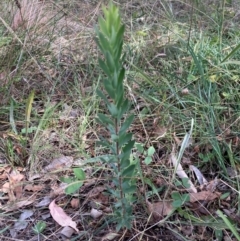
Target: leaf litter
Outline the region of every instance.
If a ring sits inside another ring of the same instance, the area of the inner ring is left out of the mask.
[[[54,199],[50,204],[49,207],[51,215],[56,222],[63,227],[64,227],[68,226],[72,228],[77,232],[79,232],[79,229],[78,231],[76,222],[73,221],[71,217],[66,214],[62,208],[57,205],[56,204]]]

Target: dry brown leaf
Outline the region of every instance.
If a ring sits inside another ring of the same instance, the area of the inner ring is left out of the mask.
[[[4,210],[8,212],[9,211],[13,211],[23,207],[27,206],[31,204],[35,201],[35,196],[31,196],[30,198],[23,200],[21,200],[17,202],[12,202],[7,205],[0,207]]]
[[[49,205],[51,201],[50,202],[50,197],[49,196],[45,196],[40,202],[34,205],[36,207],[43,207]]]
[[[21,183],[25,178],[25,176],[24,175],[19,173],[17,170],[13,170],[8,176],[9,182],[9,193],[8,191],[10,201],[15,201],[13,200],[18,199],[22,197],[23,187],[23,183]]]
[[[72,221],[71,217],[70,217],[65,213],[63,209],[55,204],[55,200],[53,200],[50,204],[49,206],[50,212],[53,218],[57,223],[63,227],[64,227],[68,226],[72,228],[77,232],[79,232],[79,231],[76,226],[77,226],[76,222]]]
[[[202,192],[194,193],[189,193],[190,197],[190,202],[195,202],[203,200],[210,201],[220,197],[221,193],[213,193],[209,191],[200,191]]]
[[[219,179],[215,178],[216,179],[212,180],[206,184],[206,190],[211,191],[209,192],[214,192],[216,190],[217,186],[219,183]]]
[[[6,193],[8,193],[9,199],[9,201],[16,201],[14,200],[19,199],[22,197],[23,189],[23,183],[20,182],[25,179],[25,176],[21,174],[16,170],[13,170],[10,174],[6,173],[8,178],[9,182],[7,182],[2,186],[1,190]]]
[[[173,153],[170,155],[170,159],[173,165],[176,169],[176,174],[181,178],[186,178],[188,179],[188,183],[190,186],[188,189],[187,187],[187,191],[191,193],[197,193],[197,190],[193,184],[188,177],[186,173],[183,169],[181,164],[179,163],[178,162],[178,161],[174,154]]]
[[[0,168],[0,172],[2,173],[0,176],[0,180],[4,180],[8,178],[8,174],[11,170],[11,167],[9,166],[4,166]]]
[[[169,215],[173,210],[174,209],[172,205],[172,201],[168,201],[164,200],[166,201],[155,202],[157,203],[151,203],[148,201],[147,200],[147,205],[149,213],[152,213],[153,217],[154,217],[155,221],[159,221],[163,219],[163,217]]]
[[[174,139],[178,146],[181,146],[182,141],[177,137],[175,131],[173,134]]]
[[[96,219],[102,216],[103,212],[102,214],[102,211],[100,211],[94,208],[92,208],[90,213],[91,217],[94,217],[92,218]]]
[[[51,190],[50,196],[52,197],[64,194],[65,192],[65,188],[69,185],[66,183],[60,183],[60,185],[59,185],[55,183],[56,184],[51,185],[52,192]]]
[[[46,171],[54,171],[65,168],[70,167],[73,163],[73,157],[69,156],[63,156],[58,158],[57,158],[52,161],[51,164],[47,165],[44,169]]]
[[[73,236],[74,230],[70,227],[67,226],[63,228],[60,233],[63,237],[64,240],[66,240],[66,238],[71,238],[72,234]]]
[[[0,190],[0,191],[4,193],[8,193],[10,189],[10,184],[11,183],[8,182],[4,183],[1,189]]]
[[[120,234],[116,233],[109,233],[105,235],[104,235],[101,240],[102,241],[109,241],[116,240],[116,238],[120,237]]]
[[[34,181],[35,179],[39,179],[43,177],[43,174],[39,173],[35,174],[30,174],[29,178],[27,179],[30,181]]]
[[[27,184],[24,188],[25,190],[30,191],[36,192],[40,191],[45,187],[42,185],[37,185]]]
[[[80,203],[78,198],[73,198],[70,203],[71,203],[72,208],[76,208],[74,209],[79,208],[79,205]]]
[[[2,187],[0,190],[3,192],[8,194],[9,199],[10,203],[11,201],[15,201],[16,199],[15,195],[14,195],[13,191],[9,182],[6,182]]]
[[[200,185],[206,184],[208,183],[206,179],[198,168],[193,165],[191,165],[189,166],[190,170],[194,172],[196,177],[197,177],[197,179]]]
[[[166,127],[160,126],[156,126],[158,127],[155,127],[154,135],[155,135],[157,140],[161,138],[165,137],[168,129]]]

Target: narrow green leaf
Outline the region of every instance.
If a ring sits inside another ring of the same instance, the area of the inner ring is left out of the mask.
[[[73,168],[73,171],[76,177],[80,180],[85,180],[86,178],[85,172],[80,168]]]
[[[115,99],[115,94],[116,94],[113,87],[111,83],[109,83],[106,79],[104,82],[105,91],[106,90],[109,96],[113,99]]]
[[[135,141],[133,140],[130,141],[124,146],[122,150],[123,150],[124,153],[130,153],[134,145]]]
[[[132,177],[136,166],[134,165],[136,164],[133,164],[127,167],[127,168],[123,170],[122,175],[124,177]]]
[[[103,47],[102,47],[98,37],[96,37],[94,39],[97,45],[101,51],[103,54],[104,52],[104,51]],[[96,27],[96,30],[95,30],[97,34],[97,36],[99,35],[99,31]]]
[[[108,104],[108,109],[111,114],[114,118],[116,118],[118,114],[118,110],[116,106],[116,104],[115,106],[112,102],[109,106]]]
[[[120,135],[119,136],[119,146],[121,147],[125,144],[129,142],[132,138],[132,133],[124,133]]]
[[[99,65],[106,75],[110,78],[111,77],[111,73],[104,61],[100,58],[97,60],[99,61]]]
[[[106,104],[108,105],[109,103],[108,98],[107,100],[106,95],[102,94],[104,93],[98,89],[97,88],[96,92],[99,97],[103,99]]]
[[[116,69],[117,62],[115,62],[112,56],[108,50],[106,53],[106,57],[105,55],[107,65],[110,71],[110,72],[114,73],[115,67]]]
[[[227,193],[222,194],[220,197],[221,200],[225,199],[232,193],[228,192],[225,192]]]
[[[106,25],[106,21],[101,17],[99,17],[98,22],[99,22],[100,30],[103,34],[104,35],[108,36],[109,33],[107,28]]]
[[[118,84],[121,84],[119,83],[123,84],[123,82],[125,75],[125,70],[126,69],[122,68],[118,76]]]
[[[99,43],[101,46],[103,50],[103,55],[104,53],[105,58],[107,58],[108,52],[110,50],[110,46],[108,41],[104,35],[100,32],[99,31],[98,37]]]
[[[120,134],[126,132],[126,131],[130,126],[132,123],[134,119],[134,115],[130,115],[124,122],[121,127],[120,131],[119,132]]]
[[[101,113],[98,113],[98,118],[102,124],[105,124],[103,125],[109,124],[113,126],[114,125],[112,120],[106,115]]]
[[[130,164],[130,160],[128,159],[123,159],[122,157],[121,162],[121,168],[122,170],[129,166]]]
[[[225,57],[221,62],[222,63],[223,63],[237,52],[240,48],[240,43]]]
[[[119,121],[123,116],[129,109],[130,107],[130,103],[127,98],[126,100],[125,98],[124,103],[123,101],[121,107],[118,117]]]
[[[240,241],[240,237],[238,231],[236,229],[231,223],[225,215],[219,210],[216,211],[216,212],[219,217],[222,218],[222,219],[227,226],[231,231],[237,239],[239,241]]]

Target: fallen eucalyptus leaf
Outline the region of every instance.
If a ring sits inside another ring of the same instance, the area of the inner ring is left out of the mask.
[[[79,231],[76,226],[77,226],[76,222],[72,221],[72,219],[65,213],[63,209],[55,204],[55,200],[53,200],[50,204],[49,206],[50,212],[53,218],[57,223],[63,227],[64,227],[68,226],[73,228],[76,232],[80,232]]]

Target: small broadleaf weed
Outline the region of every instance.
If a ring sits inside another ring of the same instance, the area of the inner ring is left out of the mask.
[[[99,18],[99,24],[96,33],[97,36],[96,41],[99,48],[104,57],[103,59],[99,59],[99,65],[105,75],[103,82],[104,92],[98,89],[97,93],[102,99],[104,101],[107,108],[108,114],[99,113],[98,116],[97,121],[105,127],[109,132],[111,136],[111,139],[102,138],[101,145],[109,150],[109,154],[111,158],[106,159],[102,159],[102,161],[108,164],[112,169],[113,181],[115,188],[109,188],[110,195],[115,199],[114,212],[114,220],[117,224],[117,230],[124,228],[131,228],[131,222],[133,219],[131,202],[132,203],[136,187],[135,179],[136,165],[130,161],[131,152],[134,146],[134,140],[132,140],[132,133],[129,133],[128,130],[134,119],[134,115],[127,115],[130,105],[129,100],[125,97],[124,88],[124,84],[125,70],[123,66],[124,57],[122,57],[122,53],[124,30],[124,26],[121,22],[118,8],[110,2],[108,8],[104,7],[103,9],[104,17]]]

